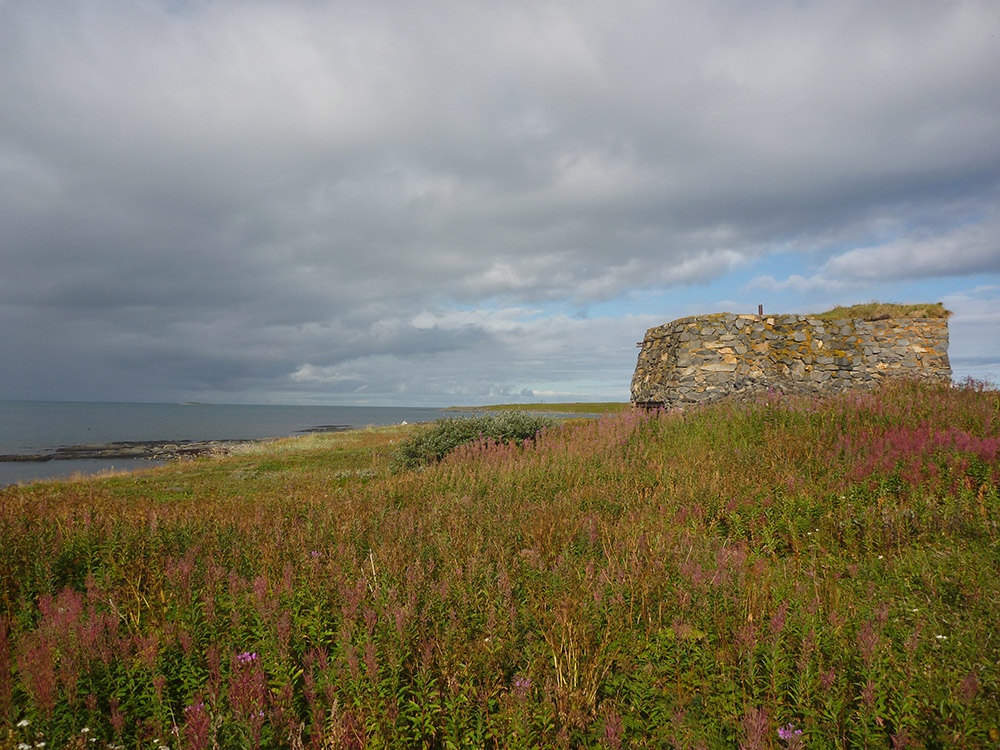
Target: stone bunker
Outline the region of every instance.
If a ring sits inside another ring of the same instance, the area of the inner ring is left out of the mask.
[[[642,342],[631,386],[631,400],[634,406],[649,408],[671,408],[703,403],[734,395],[749,396],[770,390],[803,395],[824,395],[857,388],[871,389],[886,378],[908,378],[950,383],[951,369],[948,354],[947,312],[941,317],[895,317],[878,320],[854,318],[829,319],[799,315],[710,314],[683,318],[648,330]]]

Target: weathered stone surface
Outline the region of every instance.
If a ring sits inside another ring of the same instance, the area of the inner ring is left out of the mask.
[[[771,389],[789,393],[824,394],[857,387],[871,388],[890,376],[950,382],[947,319],[938,318],[908,318],[874,321],[857,320],[826,321],[795,315],[761,317],[752,315],[717,314],[685,318],[648,330],[643,341],[632,383],[632,403],[643,405],[683,406],[688,403],[702,403],[735,394],[750,394]]]

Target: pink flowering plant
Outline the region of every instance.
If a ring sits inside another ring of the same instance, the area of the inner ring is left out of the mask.
[[[132,475],[8,487],[0,496],[0,746],[221,748],[512,747],[872,748],[995,747],[1000,740],[1000,661],[995,632],[1000,603],[1000,396],[975,382],[957,388],[894,382],[875,391],[808,400],[771,394],[756,401],[719,403],[682,412],[632,412],[544,427],[529,440],[474,440],[414,469],[401,468],[393,452],[427,427],[401,426],[270,443],[255,452],[170,465]]]

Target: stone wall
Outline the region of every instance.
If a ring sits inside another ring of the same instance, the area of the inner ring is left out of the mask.
[[[897,318],[874,321],[856,319],[826,320],[796,315],[740,315],[725,313],[684,318],[646,331],[631,386],[631,403],[648,407],[674,407],[706,402],[730,395],[749,395],[770,390],[800,394],[828,394],[851,388],[870,388],[886,377],[901,377],[950,382],[951,370],[947,353],[948,333],[947,318]]]

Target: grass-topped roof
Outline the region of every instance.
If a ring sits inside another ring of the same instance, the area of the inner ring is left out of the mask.
[[[944,308],[941,303],[899,304],[873,301],[868,303],[852,305],[848,307],[838,306],[828,311],[811,317],[827,320],[852,319],[875,320],[881,320],[893,318],[948,318],[952,313]]]

